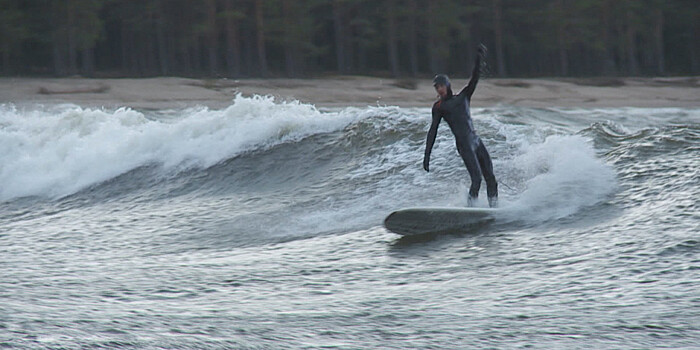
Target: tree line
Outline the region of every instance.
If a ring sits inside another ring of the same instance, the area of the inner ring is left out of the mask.
[[[488,59],[490,74],[496,76],[686,75],[700,72],[700,5],[694,0],[297,0],[0,0],[0,72],[5,75],[32,75],[124,77],[162,76],[167,75],[225,77],[304,77],[322,74],[363,74],[402,77],[441,73],[468,74],[478,43],[484,43],[490,49]]]

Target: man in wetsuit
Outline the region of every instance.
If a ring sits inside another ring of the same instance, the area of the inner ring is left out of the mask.
[[[480,76],[481,63],[487,53],[484,44],[478,46],[478,52],[470,81],[467,86],[456,95],[452,92],[450,82],[446,75],[438,75],[433,79],[434,87],[439,95],[439,99],[432,107],[432,123],[427,135],[425,154],[423,164],[424,169],[428,172],[431,151],[436,138],[438,126],[443,118],[446,121],[455,137],[457,150],[462,158],[471,178],[471,186],[469,191],[468,206],[473,206],[478,196],[482,174],[486,182],[489,207],[496,207],[498,194],[496,181],[493,171],[491,158],[480,138],[476,135],[470,114],[470,102]]]

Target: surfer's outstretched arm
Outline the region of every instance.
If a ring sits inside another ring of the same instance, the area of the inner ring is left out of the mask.
[[[468,84],[458,95],[466,95],[466,98],[471,99],[471,97],[474,92],[480,77],[481,63],[486,54],[486,47],[481,43],[478,48],[478,52],[476,58],[474,67],[472,73],[471,78]]]
[[[434,105],[432,112],[432,122],[429,130],[427,136],[425,153],[423,163],[423,167],[425,171],[429,172],[429,164],[431,152],[435,141],[439,124],[441,120],[441,117],[437,111],[437,107]]]

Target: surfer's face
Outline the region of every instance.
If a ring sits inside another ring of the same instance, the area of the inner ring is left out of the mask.
[[[437,92],[440,97],[445,97],[447,94],[447,89],[446,85],[442,84],[436,84],[435,87],[436,92]]]

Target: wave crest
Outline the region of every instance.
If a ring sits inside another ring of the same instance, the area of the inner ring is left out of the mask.
[[[58,197],[67,195],[94,184],[104,181],[141,166],[156,164],[168,170],[196,167],[207,167],[245,152],[298,140],[313,134],[341,129],[353,120],[353,113],[321,113],[314,106],[297,102],[275,102],[273,98],[257,96],[248,98],[237,95],[230,106],[222,110],[199,108],[180,111],[169,117],[150,115],[126,108],[111,111],[67,105],[29,110],[19,110],[10,104],[0,107],[0,200],[26,196],[41,196]]]

